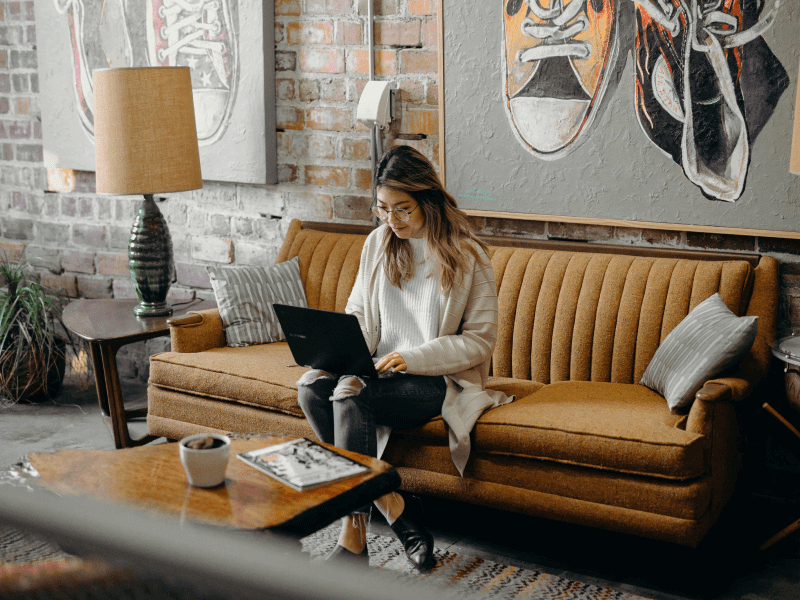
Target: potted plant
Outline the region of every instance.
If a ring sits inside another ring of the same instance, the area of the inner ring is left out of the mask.
[[[26,264],[20,261],[12,262],[4,255],[0,261],[0,296],[0,401],[13,403],[23,399],[36,400],[51,398],[59,392],[65,375],[67,348],[72,344],[60,320],[61,308],[56,295],[31,276]]]

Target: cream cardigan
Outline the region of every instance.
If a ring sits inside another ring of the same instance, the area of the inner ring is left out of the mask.
[[[449,443],[452,460],[462,476],[470,454],[470,433],[477,420],[485,410],[511,402],[514,398],[497,391],[485,389],[498,329],[498,305],[494,273],[488,258],[483,251],[478,250],[487,264],[482,264],[471,255],[460,283],[448,293],[440,292],[439,337],[418,347],[401,352],[409,374],[447,376],[447,392],[441,414],[449,429]],[[378,305],[378,276],[382,274],[381,263],[383,256],[382,242],[386,225],[382,225],[369,235],[362,250],[358,274],[345,311],[357,317],[371,354],[375,351],[379,340],[381,323]]]

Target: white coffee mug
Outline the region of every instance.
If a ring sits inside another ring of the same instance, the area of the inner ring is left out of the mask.
[[[186,472],[190,485],[197,487],[213,487],[223,483],[230,454],[231,441],[228,436],[217,434],[196,434],[181,439],[179,443],[180,458]],[[186,446],[186,444],[200,438],[210,437],[223,442],[221,446],[208,449],[193,449]]]

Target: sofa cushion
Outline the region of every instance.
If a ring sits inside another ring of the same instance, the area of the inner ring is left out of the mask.
[[[545,384],[526,380],[511,378],[490,376],[486,383],[486,389],[500,391],[509,396],[514,396],[518,399],[525,398],[540,390]],[[448,444],[448,430],[441,414],[423,424],[409,429],[403,429],[401,434],[416,438],[425,438]],[[453,468],[452,458],[449,458],[450,463]]]
[[[166,352],[151,356],[150,384],[195,395],[265,407],[296,416],[304,416],[297,402],[297,388],[295,383],[307,369],[301,367],[287,368],[294,360],[286,342],[266,344],[236,348],[222,347],[196,353],[184,353]]]
[[[671,411],[677,412],[690,407],[697,393],[709,379],[736,365],[746,355],[754,342],[758,327],[758,316],[738,317],[729,310],[718,294],[714,294],[696,307],[666,338],[659,347],[644,374],[640,383],[664,395]]]
[[[641,385],[595,382],[563,382],[548,385],[531,395],[487,412],[477,422],[473,436],[473,450],[483,453],[489,452],[542,459],[617,471],[673,479],[688,479],[702,475],[705,471],[704,450],[707,440],[700,434],[688,432],[681,428],[686,419],[671,414],[662,396]]]
[[[393,431],[391,441],[382,459],[388,462],[400,471],[404,486],[413,485],[414,477],[426,472],[440,473],[463,481],[468,487],[482,482],[514,487],[520,494],[525,490],[548,495],[556,503],[571,499],[587,502],[593,505],[624,506],[628,509],[684,519],[697,519],[707,512],[711,499],[712,483],[710,475],[684,480],[648,477],[531,458],[474,451],[471,455],[462,480],[452,461],[446,440],[441,443],[407,436],[403,430]]]
[[[300,275],[299,262],[297,257],[285,262],[267,266],[208,266],[207,269],[221,316],[228,346],[238,347],[282,341],[285,337],[273,308],[274,302],[294,306],[307,307],[307,302]]]

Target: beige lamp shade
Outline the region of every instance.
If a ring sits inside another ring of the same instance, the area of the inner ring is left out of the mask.
[[[93,74],[95,151],[96,159],[96,188],[98,193],[125,194],[151,194],[201,189],[202,183],[190,73],[189,67],[151,67],[95,70]]]
[[[790,163],[790,171],[791,173],[800,175],[800,73],[798,79],[798,88],[796,94],[796,99],[794,117],[792,145]]]

